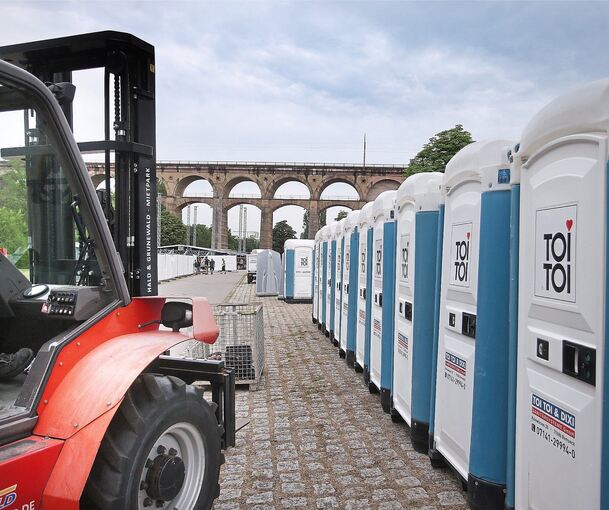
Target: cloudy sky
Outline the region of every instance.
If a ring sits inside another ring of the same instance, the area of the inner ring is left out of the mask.
[[[609,76],[609,2],[407,2],[201,1],[83,2],[0,2],[2,25],[0,45],[106,29],[128,31],[155,45],[157,77],[157,147],[158,159],[341,162],[361,162],[363,133],[367,134],[367,162],[406,164],[433,134],[461,122],[477,139],[498,137],[517,139],[529,117],[551,99],[579,83]],[[89,119],[101,114],[100,106],[82,86],[79,99],[87,114],[76,120],[78,137],[92,137]],[[249,213],[249,230],[257,230],[256,213]],[[82,75],[82,83],[91,84],[94,77]],[[236,209],[229,225],[236,229]],[[297,228],[295,214],[285,212]],[[240,193],[253,191],[245,185]]]

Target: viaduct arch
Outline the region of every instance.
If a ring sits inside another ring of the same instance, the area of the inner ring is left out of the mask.
[[[157,179],[165,185],[166,195],[161,197],[161,204],[177,215],[186,206],[193,203],[205,203],[213,208],[212,248],[228,248],[227,211],[238,204],[249,204],[257,206],[261,212],[260,248],[272,248],[273,211],[287,205],[299,205],[309,212],[309,237],[313,238],[319,229],[319,213],[333,206],[344,206],[354,210],[375,199],[382,191],[398,188],[402,181],[403,165],[368,165],[303,163],[213,162],[157,161]],[[348,183],[356,189],[359,198],[337,197],[320,198],[326,186],[337,182]],[[292,196],[288,198],[274,197],[276,191],[281,185],[293,181],[306,185],[310,193],[309,197]],[[229,195],[233,186],[242,181],[251,181],[257,184],[261,194],[260,198],[249,196]],[[208,180],[213,192],[200,195],[183,196],[187,186],[199,179]],[[99,174],[103,172],[103,164],[88,163],[89,174],[94,182],[99,182]]]

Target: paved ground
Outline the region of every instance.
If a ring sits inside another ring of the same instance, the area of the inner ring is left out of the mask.
[[[467,508],[464,495],[455,477],[446,469],[432,469],[427,458],[412,449],[405,424],[394,424],[381,408],[378,395],[370,395],[360,375],[348,368],[335,349],[310,321],[311,305],[289,305],[274,298],[257,298],[265,304],[266,372],[258,391],[238,392],[237,417],[250,417],[250,424],[238,433],[237,446],[229,450],[221,474],[221,493],[214,510],[299,508],[390,509],[408,508],[453,510]],[[231,296],[232,301],[243,302],[255,299],[253,286],[242,281]]]
[[[230,272],[223,274],[216,272],[212,275],[205,275],[201,274],[164,282],[159,285],[159,295],[170,296],[186,296],[190,297],[201,296],[207,297],[211,304],[217,304],[222,303],[228,294],[245,274],[244,270],[239,272]]]

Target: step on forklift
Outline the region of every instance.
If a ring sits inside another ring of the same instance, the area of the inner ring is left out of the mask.
[[[219,331],[206,298],[172,301],[157,296],[157,262],[155,146],[155,66],[153,46],[127,33],[100,32],[0,48],[0,300],[0,352],[13,353],[27,347],[36,355],[27,372],[0,381],[0,509],[19,510],[129,510],[150,508],[178,510],[209,509],[219,493],[219,469],[224,459],[223,450],[235,444],[234,374],[220,361],[176,359],[167,354],[173,346],[187,340],[214,343]],[[72,79],[76,70],[104,69],[104,140],[76,143],[72,131],[74,87]],[[98,153],[105,163],[105,182],[96,191],[80,153]],[[201,386],[210,390],[205,399]]]

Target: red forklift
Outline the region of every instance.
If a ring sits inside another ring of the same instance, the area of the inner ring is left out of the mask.
[[[214,343],[219,331],[206,298],[172,301],[157,295],[157,214],[155,160],[155,67],[153,46],[127,33],[100,32],[0,48],[0,249],[0,353],[12,353],[29,348],[35,356],[27,371],[0,381],[0,510],[128,510],[141,509],[208,510],[219,493],[219,470],[224,458],[222,450],[235,444],[234,374],[220,361],[178,359],[168,355],[172,347],[187,340]],[[72,132],[74,87],[73,72],[97,68],[103,70],[104,140],[77,143]],[[95,189],[80,153],[98,153],[105,164],[105,184]]]

